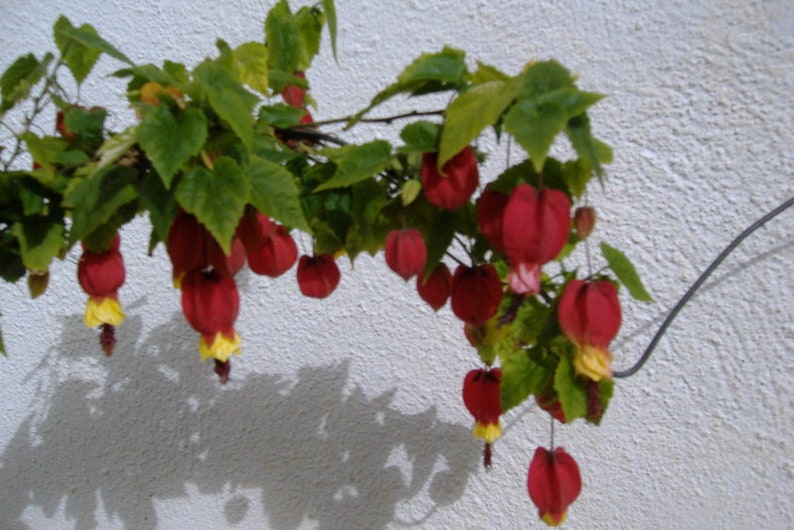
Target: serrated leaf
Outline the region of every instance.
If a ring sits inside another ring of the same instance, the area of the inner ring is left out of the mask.
[[[472,84],[476,85],[493,81],[507,81],[513,78],[510,76],[502,72],[493,66],[477,61],[477,70],[471,74],[469,78]]]
[[[419,120],[404,127],[400,134],[401,139],[405,142],[404,146],[400,148],[400,152],[415,153],[434,152],[438,150],[438,146],[441,133],[441,126],[442,125],[424,120]]]
[[[231,158],[223,156],[217,159],[211,171],[199,166],[192,169],[183,174],[175,188],[174,195],[181,206],[196,217],[213,236],[227,255],[231,253],[231,243],[237,226],[249,198],[249,178],[243,169]]]
[[[640,301],[650,302],[654,302],[654,300],[645,288],[637,273],[635,268],[625,254],[604,242],[602,242],[600,246],[603,255],[607,261],[611,270],[614,272],[618,279],[629,291],[632,297]]]
[[[141,206],[148,212],[150,221],[153,228],[153,235],[156,239],[154,243],[158,241],[167,241],[168,232],[172,221],[179,208],[179,206],[173,196],[164,186],[161,179],[155,174],[151,172],[144,176],[143,180],[138,188]]]
[[[500,351],[500,363],[502,370],[502,378],[500,386],[500,391],[503,411],[506,411],[520,404],[532,394],[540,392],[549,374],[547,368],[534,362],[529,356],[527,351],[517,346],[513,351]]]
[[[264,106],[259,109],[259,119],[262,120],[272,127],[284,129],[297,125],[306,113],[304,109],[281,103],[277,103],[273,105]]]
[[[245,168],[250,178],[250,202],[256,209],[286,225],[311,233],[301,205],[300,195],[301,191],[292,173],[280,164],[253,155]]]
[[[558,62],[553,60],[534,62],[527,66],[521,76],[522,82],[522,87],[519,94],[519,98],[533,100],[545,94],[564,88],[575,88],[574,79],[570,72]]]
[[[0,106],[0,115],[11,108],[18,102],[28,96],[31,90],[42,78],[46,73],[48,67],[53,58],[53,54],[46,54],[41,62],[32,54],[27,54],[15,60],[6,70],[0,78],[0,92],[2,99]]]
[[[345,127],[350,128],[372,109],[383,102],[400,93],[421,94],[451,89],[463,86],[467,73],[464,52],[446,46],[440,53],[422,54],[407,67],[398,77],[397,81],[378,93],[366,108],[355,115]]]
[[[161,104],[155,107],[146,107],[140,124],[138,134],[140,144],[160,176],[166,188],[170,188],[175,173],[192,157],[198,154],[207,139],[207,120],[203,112],[197,109],[187,109],[179,112],[177,116],[172,115],[170,107]]]
[[[597,93],[581,91],[576,88],[561,88],[545,94],[538,98],[538,103],[542,103],[552,101],[562,106],[565,110],[569,119],[579,116],[591,106],[601,100],[605,96]]]
[[[93,27],[86,25],[76,28],[66,21],[69,25],[60,23],[60,18],[54,29],[56,44],[60,41],[59,48],[62,49],[71,41],[82,45],[91,50],[104,53],[114,58],[131,66],[135,64],[125,55],[97,34]]]
[[[247,42],[234,49],[233,54],[237,71],[238,79],[245,84],[264,95],[269,95],[268,88],[268,48],[261,43],[253,42]]]
[[[492,81],[474,86],[460,95],[450,104],[445,113],[445,120],[441,133],[438,160],[439,169],[449,160],[457,154],[482,132],[487,127],[497,122],[500,117],[512,102],[520,87],[520,79],[513,79],[506,81]]]
[[[138,129],[137,124],[129,127],[120,133],[114,134],[108,137],[96,153],[100,156],[96,168],[99,170],[103,169],[116,161],[130,150],[138,141]]]
[[[337,18],[334,0],[322,0],[323,11],[326,16],[333,56],[336,61],[337,59]]]
[[[382,140],[378,140],[359,145],[351,145],[336,149],[323,151],[337,167],[333,176],[327,181],[319,185],[314,191],[321,191],[330,189],[350,186],[360,181],[372,177],[387,167],[391,160],[391,146],[389,142]]]
[[[313,59],[320,50],[321,32],[325,18],[323,12],[315,7],[304,6],[296,12],[293,19],[295,24],[299,30],[301,44],[299,51],[298,61],[296,70],[304,71],[310,67]]]
[[[64,62],[72,73],[78,85],[82,84],[92,69],[99,57],[101,52],[88,46],[82,42],[69,37],[70,32],[78,31],[85,35],[90,35],[93,39],[98,37],[96,30],[88,24],[84,24],[79,28],[75,28],[66,17],[60,16],[54,26],[54,39],[62,55]]]
[[[575,373],[571,361],[565,356],[561,356],[554,375],[554,388],[557,393],[558,398],[568,422],[586,415],[587,409],[587,400],[586,387],[582,379],[577,377]]]
[[[19,248],[23,264],[26,269],[36,271],[46,271],[52,259],[59,255],[63,249],[65,229],[61,219],[41,216],[28,216],[13,225],[12,231],[19,242]]]
[[[609,147],[592,136],[588,117],[585,112],[573,119],[569,120],[565,131],[574,149],[581,158],[600,176],[603,172],[601,164],[610,162],[612,158],[612,153]]]
[[[258,101],[256,97],[245,89],[230,73],[221,66],[210,61],[205,61],[194,70],[194,75],[201,85],[204,92],[207,96],[210,104],[213,109],[228,125],[238,136],[246,148],[250,149],[253,142],[253,118],[252,113],[253,107]]]
[[[514,136],[516,140],[528,153],[536,173],[541,171],[555,138],[565,127],[567,119],[565,108],[556,103],[550,102],[539,105],[531,101],[519,101],[508,112],[504,120],[506,130]]]
[[[84,180],[73,189],[69,194],[64,196],[64,206],[73,210],[72,224],[69,235],[70,244],[84,239],[96,229],[107,222],[121,207],[137,198],[137,192],[132,184],[137,177],[137,171],[132,168],[119,166],[109,166],[109,167]]]
[[[266,42],[269,50],[269,65],[271,71],[279,71],[291,74],[297,69],[300,55],[301,38],[299,28],[293,23],[292,16],[286,0],[281,0],[269,10],[265,23]],[[283,85],[271,79],[271,83],[276,91],[280,91]]]

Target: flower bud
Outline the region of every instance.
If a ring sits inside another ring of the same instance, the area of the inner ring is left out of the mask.
[[[407,280],[423,271],[427,258],[427,252],[422,234],[418,229],[403,229],[401,230],[393,230],[388,233],[385,240],[384,249],[385,260],[388,266],[405,280]]]

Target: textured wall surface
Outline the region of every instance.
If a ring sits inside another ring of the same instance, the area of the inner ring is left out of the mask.
[[[448,308],[434,315],[377,255],[343,267],[343,282],[331,298],[321,301],[301,298],[292,274],[272,282],[243,272],[240,329],[245,344],[228,386],[219,385],[209,365],[197,363],[196,336],[183,320],[163,247],[147,258],[147,223],[141,219],[123,233],[129,280],[120,293],[129,318],[118,331],[116,355],[106,360],[97,349],[95,332],[82,327],[83,296],[75,280],[76,252],[54,266],[47,295],[30,302],[24,283],[0,286],[0,325],[10,356],[0,360],[0,528],[219,528],[330,529],[425,528],[510,529],[542,527],[525,491],[526,468],[536,445],[549,443],[547,417],[531,405],[505,415],[505,437],[495,446],[495,468],[484,473],[459,394],[463,374],[477,363]],[[590,112],[596,133],[616,150],[604,190],[590,196],[602,219],[594,236],[623,249],[632,259],[658,303],[649,306],[626,299],[624,325],[614,350],[617,368],[632,364],[671,305],[734,235],[794,192],[794,2],[704,1],[338,0],[340,64],[335,64],[327,46],[310,75],[319,119],[344,116],[361,108],[416,56],[447,44],[466,50],[469,56],[515,74],[528,60],[556,58],[577,73],[582,88],[610,95]],[[794,211],[787,212],[753,236],[731,256],[680,316],[645,369],[620,384],[601,428],[578,424],[557,429],[556,440],[579,460],[585,486],[569,514],[567,528],[794,528],[794,281]],[[170,58],[192,65],[213,52],[216,36],[233,44],[260,39],[267,1],[4,0],[0,5],[0,66],[4,69],[19,53],[51,49],[51,25],[61,12],[77,25],[86,21],[138,63]],[[117,130],[135,118],[122,104],[123,82],[96,76],[81,92],[83,102],[110,106]],[[487,141],[480,145],[492,155],[483,172],[493,177],[504,165],[506,147]],[[395,137],[389,128],[353,130],[350,138]],[[378,112],[413,109],[414,102],[400,99]],[[107,74],[120,65],[103,58],[98,73]]]

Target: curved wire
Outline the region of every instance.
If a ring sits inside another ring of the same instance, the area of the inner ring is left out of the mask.
[[[637,362],[631,367],[625,370],[612,372],[614,378],[627,378],[639,371],[648,360],[667,329],[681,310],[708,278],[719,266],[730,253],[746,238],[769,221],[790,207],[794,204],[794,197],[792,197],[756,221],[735,238],[716,258],[690,287],[672,309]]]

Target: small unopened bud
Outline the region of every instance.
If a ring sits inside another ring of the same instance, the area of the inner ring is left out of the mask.
[[[36,271],[32,270],[28,272],[27,281],[29,292],[31,299],[35,299],[46,291],[48,283],[49,277],[48,271]]]
[[[596,212],[594,208],[587,206],[583,207],[580,207],[575,210],[574,217],[574,225],[579,239],[582,240],[586,239],[590,234],[594,228],[596,220]]]

